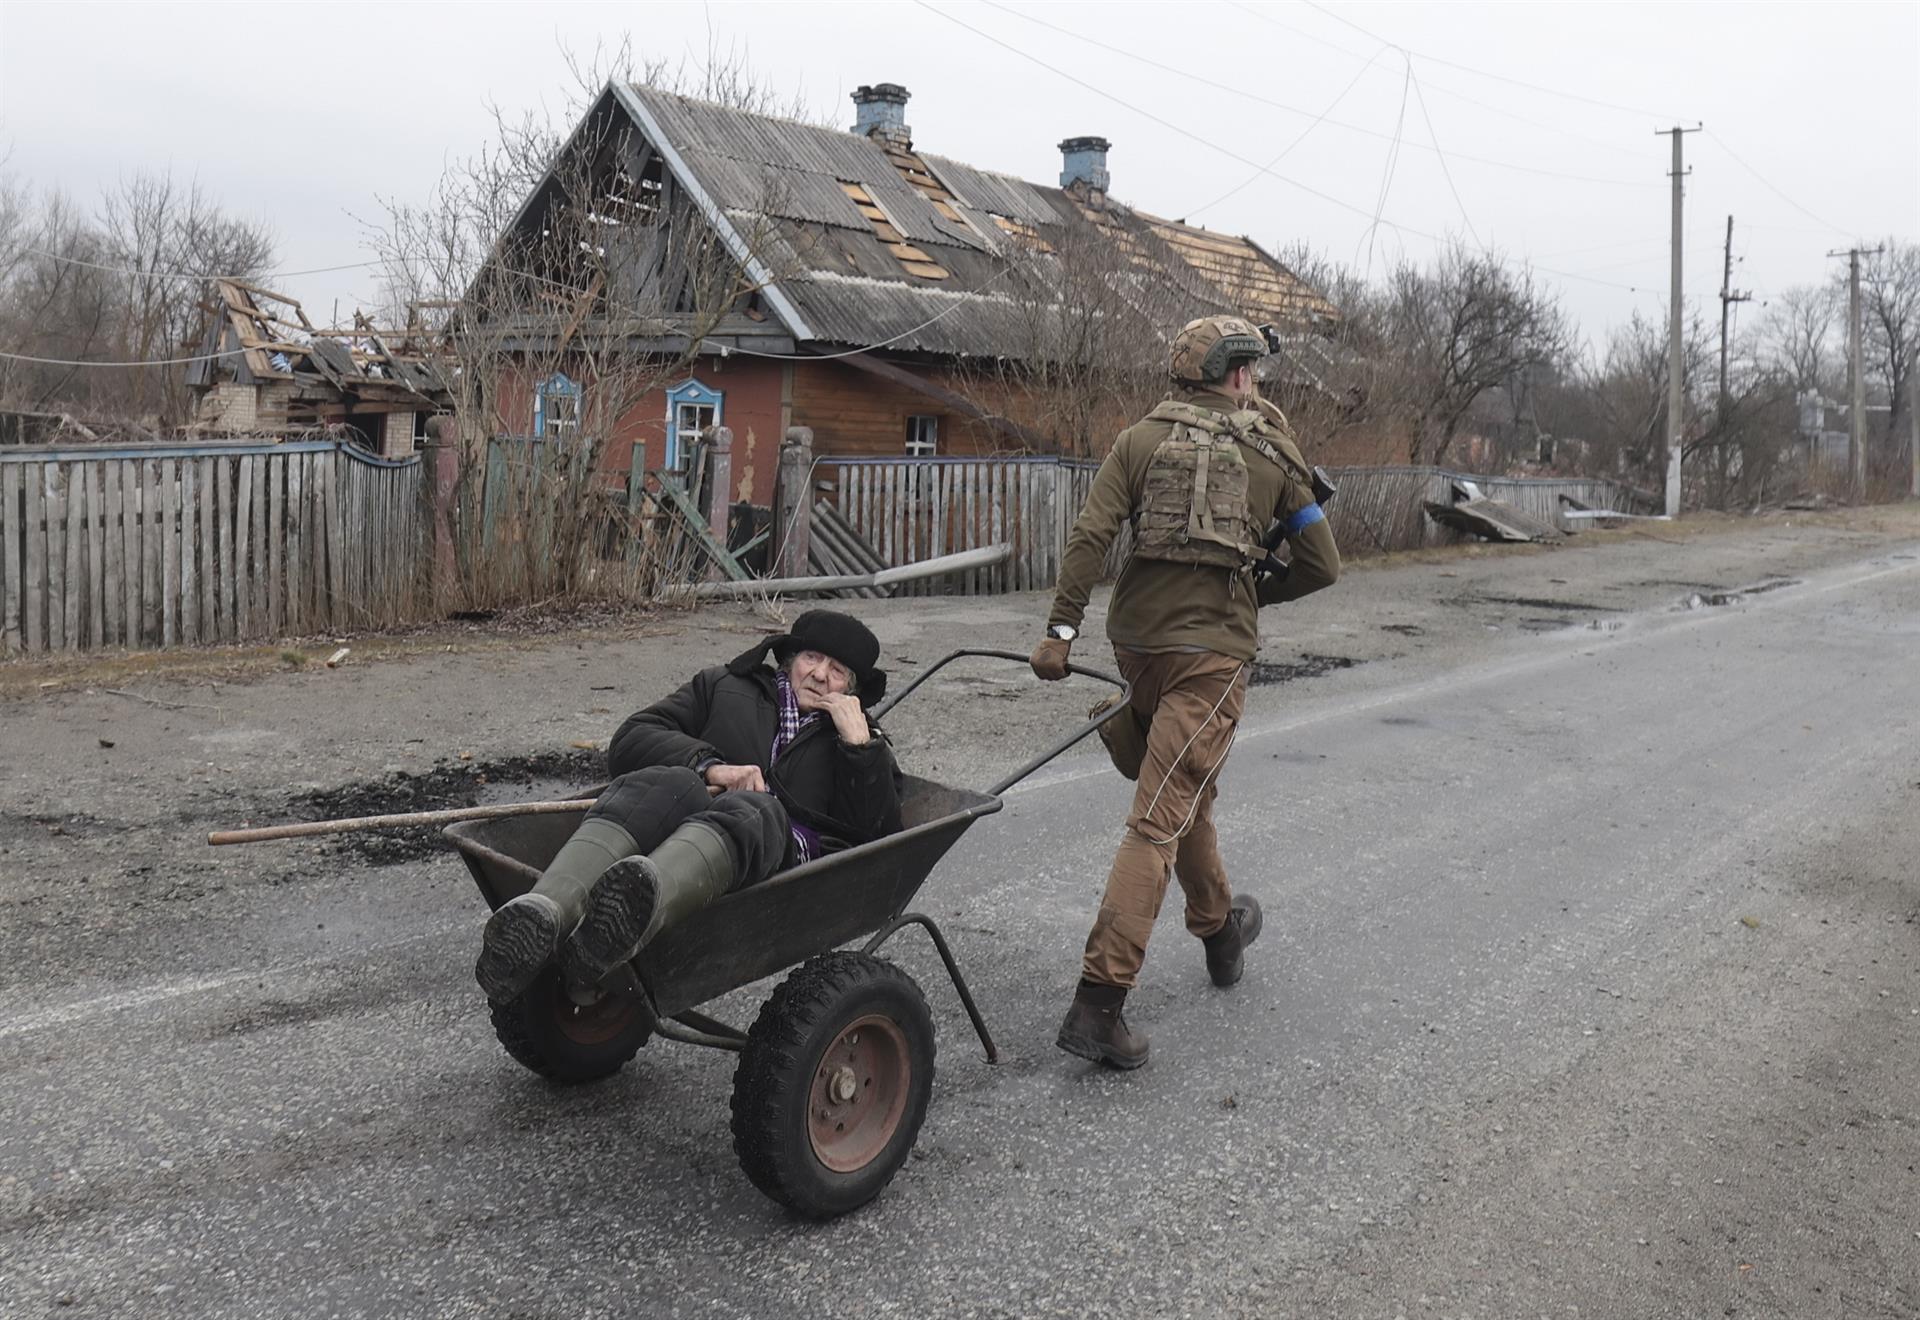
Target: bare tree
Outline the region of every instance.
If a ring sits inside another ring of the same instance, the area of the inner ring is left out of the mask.
[[[1861,274],[1862,315],[1865,322],[1864,350],[1869,378],[1876,379],[1889,396],[1888,435],[1892,442],[1878,446],[1880,468],[1888,468],[1900,452],[1909,403],[1908,384],[1920,360],[1920,245],[1889,237],[1881,246],[1881,251],[1864,259]]]
[[[453,389],[453,432],[461,448],[457,579],[449,602],[476,605],[595,592],[649,592],[684,573],[683,542],[648,535],[656,521],[629,526],[629,497],[652,504],[636,471],[623,492],[603,478],[658,421],[640,413],[642,403],[689,374],[706,341],[728,318],[756,314],[764,277],[778,278],[802,258],[775,217],[789,210],[770,185],[758,204],[727,216],[751,263],[730,248],[608,94],[610,82],[675,78],[665,65],[637,71],[625,45],[577,63],[565,122],[495,114],[495,140],[446,171],[425,203],[387,202],[385,219],[367,228],[385,269],[391,316],[442,355],[442,376]],[[768,106],[770,94],[741,68],[709,63],[698,87],[753,108]],[[606,552],[615,546],[638,551],[611,561]]]
[[[1380,322],[1385,342],[1396,354],[1411,409],[1408,461],[1437,464],[1445,461],[1463,419],[1478,399],[1532,367],[1553,364],[1567,353],[1572,334],[1554,294],[1539,285],[1528,268],[1514,269],[1495,256],[1454,244],[1443,251],[1429,270],[1404,262],[1389,275]]]
[[[210,296],[209,276],[223,275],[256,280],[271,266],[276,242],[267,227],[226,214],[195,181],[180,183],[169,174],[139,171],[124,179],[103,197],[98,226],[107,262],[117,267],[119,301],[110,348],[123,362],[161,361],[175,357],[194,342],[205,315],[200,305]],[[121,373],[124,411],[135,416],[150,414],[163,426],[186,422],[191,400],[179,366],[132,367]]]

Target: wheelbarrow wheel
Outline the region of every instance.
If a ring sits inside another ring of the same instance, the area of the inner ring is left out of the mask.
[[[646,1042],[651,1033],[641,1000],[637,996],[578,985],[550,966],[514,1001],[489,1004],[496,1036],[511,1057],[534,1072],[560,1084],[578,1084],[601,1079],[619,1070]]]
[[[746,1176],[765,1194],[803,1216],[828,1219],[864,1205],[885,1187],[912,1150],[931,1096],[935,1048],[932,1019],[917,983],[895,964],[860,952],[833,952],[811,958],[787,977],[760,1011],[736,1070],[731,1104],[735,1150]]]

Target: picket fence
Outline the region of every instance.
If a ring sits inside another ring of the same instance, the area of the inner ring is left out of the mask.
[[[0,449],[0,653],[19,655],[121,646],[132,648],[256,640],[401,622],[416,613],[423,528],[419,460],[384,461],[340,442]]]
[[[1097,462],[1047,457],[997,458],[825,458],[817,463],[839,512],[889,567],[1005,541],[1013,555],[1003,564],[950,579],[901,585],[900,591],[972,595],[1044,589],[1053,586],[1071,529],[1090,490]],[[1332,469],[1339,492],[1327,510],[1337,542],[1350,554],[1454,544],[1471,537],[1426,518],[1425,502],[1451,502],[1455,482],[1473,480],[1485,495],[1559,526],[1563,494],[1589,507],[1631,512],[1652,510],[1626,488],[1608,480],[1480,477],[1429,467]],[[1106,561],[1109,577],[1123,564],[1131,543],[1124,527]]]

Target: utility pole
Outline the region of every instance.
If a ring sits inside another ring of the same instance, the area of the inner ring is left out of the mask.
[[[1728,404],[1729,312],[1731,304],[1750,301],[1751,293],[1731,290],[1731,242],[1734,218],[1730,214],[1727,219],[1727,229],[1722,287],[1720,293],[1722,308],[1717,413],[1720,423],[1724,426]]]
[[[1864,249],[1856,247],[1843,252],[1829,251],[1828,258],[1847,256],[1849,260],[1848,354],[1849,360],[1849,447],[1851,496],[1856,502],[1864,498],[1866,460],[1862,306],[1860,291],[1860,256],[1878,254],[1884,248]]]
[[[1667,441],[1668,447],[1665,493],[1665,513],[1670,518],[1679,516],[1684,406],[1683,286],[1683,183],[1686,171],[1683,162],[1683,134],[1700,131],[1701,125],[1688,129],[1677,126],[1668,130],[1656,130],[1656,135],[1672,135],[1672,200],[1669,384]]]
[[[1910,498],[1920,498],[1920,356],[1917,355],[1913,370],[1909,374],[1909,416]]]

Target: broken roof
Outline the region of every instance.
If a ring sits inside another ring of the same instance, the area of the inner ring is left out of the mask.
[[[716,225],[730,231],[730,245],[762,266],[764,299],[798,343],[870,346],[954,356],[1019,356],[1028,340],[1022,302],[1009,294],[1016,257],[1023,279],[1061,287],[1051,240],[1076,227],[1104,236],[1118,259],[1177,292],[1182,317],[1227,312],[1298,328],[1339,315],[1331,305],[1255,242],[1134,211],[1095,190],[1050,188],[916,150],[901,136],[858,134],[715,105],[643,86],[615,85],[609,91]]]
[[[309,390],[331,391],[347,401],[445,407],[448,387],[426,354],[412,350],[404,331],[382,331],[368,324],[330,333],[317,332],[296,300],[245,281],[218,278],[211,282],[215,299],[199,359],[189,365],[186,378],[190,388],[209,389],[228,373],[238,384],[259,385],[282,380]]]

